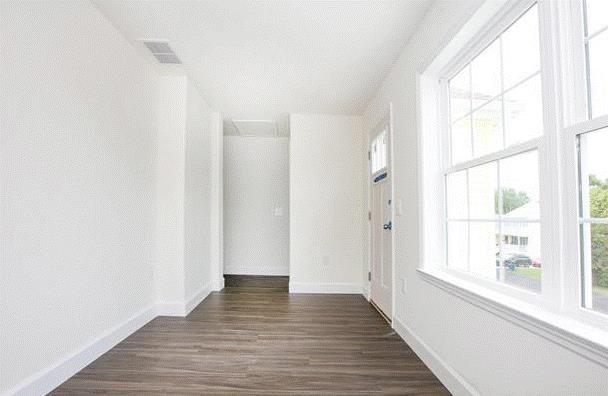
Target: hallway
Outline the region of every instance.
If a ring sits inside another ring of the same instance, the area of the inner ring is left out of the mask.
[[[375,394],[424,394],[437,395],[449,393],[422,362],[361,295],[288,294],[288,277],[227,276],[224,291],[211,293],[188,317],[158,317],[112,349],[54,391],[53,395],[66,395],[82,393],[193,394]]]

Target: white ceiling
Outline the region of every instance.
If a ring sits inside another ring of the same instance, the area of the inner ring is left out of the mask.
[[[275,119],[282,135],[287,126],[288,113],[314,113],[359,114],[397,57],[430,4],[431,0],[353,1],[257,1],[234,0],[212,1],[111,1],[99,0],[94,2],[105,16],[146,56],[153,60],[139,39],[167,40],[184,66],[161,66],[167,70],[183,70],[201,91],[210,104],[228,119]]]

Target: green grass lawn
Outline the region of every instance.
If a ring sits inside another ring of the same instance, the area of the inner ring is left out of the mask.
[[[593,292],[596,293],[606,295],[608,296],[608,288],[606,287],[597,286],[593,286]]]
[[[527,267],[529,268],[521,267],[516,267],[513,272],[520,275],[528,277],[533,279],[540,280],[541,276],[541,269],[533,267]]]

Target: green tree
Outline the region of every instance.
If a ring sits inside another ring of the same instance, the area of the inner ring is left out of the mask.
[[[522,191],[517,191],[512,188],[502,188],[502,213],[505,214],[524,205],[530,201],[526,193]],[[498,192],[495,192],[495,208],[497,214],[498,212]]]
[[[592,269],[594,285],[608,287],[608,225],[604,224],[591,224]],[[590,174],[589,181],[590,188],[589,193],[590,215],[595,218],[608,218],[608,180],[602,181],[595,176]]]

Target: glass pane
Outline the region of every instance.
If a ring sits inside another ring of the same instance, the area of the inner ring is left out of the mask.
[[[500,161],[500,176],[502,207],[502,213],[506,219],[510,218],[539,219],[540,215],[539,210],[539,186],[538,153],[537,150],[509,157]]]
[[[448,267],[460,270],[466,271],[468,267],[468,226],[467,222],[448,222],[447,229],[447,248],[448,252],[447,257],[447,261]]]
[[[504,77],[504,86],[505,90],[520,82],[527,77],[540,70],[539,29],[537,6],[534,6],[508,29],[502,36],[503,63]]]
[[[592,34],[607,26],[608,26],[608,1],[604,0],[586,0],[587,18],[587,30],[589,34]]]
[[[371,150],[371,168],[372,174],[377,172],[382,169],[386,167],[387,163],[387,152],[386,135],[386,131],[384,131],[380,134],[373,140]]]
[[[608,313],[608,224],[590,224],[591,251],[591,278],[592,288],[591,305],[587,307],[603,313]]]
[[[504,94],[505,112],[505,137],[507,146],[528,140],[541,135],[543,128],[543,116],[540,74]]]
[[[466,171],[461,171],[447,175],[446,179],[447,197],[447,214],[449,219],[465,219],[468,217],[467,200],[467,186]]]
[[[489,103],[473,113],[473,151],[475,158],[486,154],[500,150],[502,147],[503,138],[502,129],[502,101],[500,98]]]
[[[500,244],[502,263],[502,267],[496,270],[504,272],[497,274],[499,279],[504,279],[505,283],[537,292],[541,292],[541,279],[542,267],[540,251],[540,225],[537,223],[515,222],[503,222],[501,226],[502,228],[502,234]]]
[[[450,104],[451,120],[454,121],[470,112],[471,108],[470,97],[470,80],[469,76],[470,72],[469,66],[466,66],[460,73],[450,80],[449,86],[450,96]]]
[[[604,129],[584,134],[580,138],[580,163],[581,185],[583,186],[582,197],[583,206],[582,211],[583,217],[590,218],[608,218],[608,160],[606,160],[606,151],[608,147],[608,127]]]
[[[592,115],[594,118],[608,113],[608,31],[606,31],[589,40],[589,79]]]
[[[386,136],[386,132],[382,132],[379,137],[379,169],[382,169],[386,167],[387,161],[387,151]]]
[[[497,238],[498,232],[497,223],[491,222],[470,222],[470,260],[469,264],[471,274],[490,279],[495,279],[496,275],[496,259],[498,251]]]
[[[495,161],[484,165],[474,167],[469,169],[469,206],[470,218],[475,219],[491,219],[495,218],[496,212],[495,198],[497,190],[497,166]]]
[[[451,146],[452,164],[454,164],[465,161],[471,158],[472,154],[471,141],[471,129],[470,116],[469,116],[453,124],[451,128]]]
[[[474,108],[489,100],[501,92],[501,84],[500,77],[501,73],[500,66],[500,48],[499,41],[496,40],[471,62],[472,93],[473,105]]]

